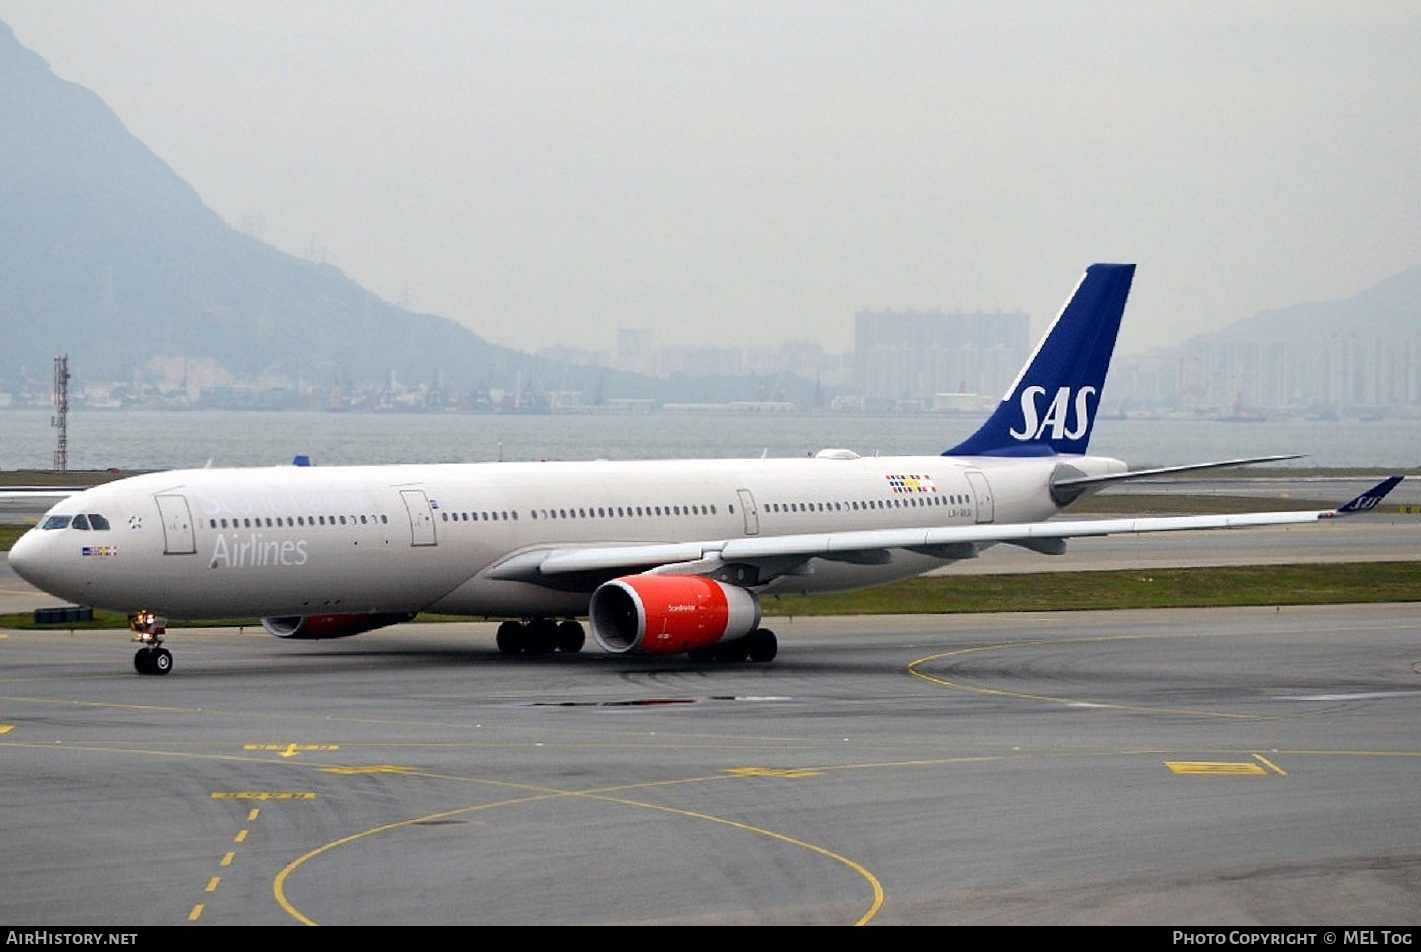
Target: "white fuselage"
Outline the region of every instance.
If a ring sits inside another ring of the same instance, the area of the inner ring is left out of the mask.
[[[76,603],[120,611],[148,610],[183,618],[431,611],[475,615],[564,615],[585,613],[592,589],[607,577],[569,576],[534,582],[497,569],[514,558],[538,550],[722,540],[875,529],[1035,522],[1057,513],[1047,483],[1063,462],[1086,475],[1124,472],[1120,461],[1095,457],[1003,458],[900,457],[864,458],[839,452],[804,459],[482,464],[186,470],[138,476],[87,490],[62,502],[12,549],[11,562],[32,583]],[[821,591],[867,586],[918,574],[952,560],[897,548],[879,565],[817,558],[755,590],[761,593]]]

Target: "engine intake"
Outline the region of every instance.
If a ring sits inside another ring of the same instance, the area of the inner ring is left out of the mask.
[[[379,628],[411,621],[416,615],[411,612],[396,612],[392,613],[377,613],[271,617],[262,619],[262,626],[268,632],[280,638],[299,640],[320,640],[346,637]]]
[[[756,597],[747,590],[698,576],[670,575],[639,575],[617,578],[601,585],[592,595],[589,613],[594,640],[608,653],[678,654],[747,635],[759,625],[760,607]]]

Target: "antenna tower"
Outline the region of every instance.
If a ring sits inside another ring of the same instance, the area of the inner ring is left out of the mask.
[[[69,391],[68,387],[70,376],[67,366],[67,354],[54,357],[53,403],[57,411],[52,418],[52,426],[57,429],[57,440],[53,458],[53,471],[58,472],[67,472],[67,415],[69,407]]]

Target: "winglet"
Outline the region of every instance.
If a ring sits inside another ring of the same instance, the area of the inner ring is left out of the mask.
[[[996,409],[978,431],[942,455],[955,456],[1043,456],[1085,453],[1134,273],[1134,264],[1091,264],[1076,289]]]
[[[1346,515],[1373,510],[1405,477],[1398,475],[1393,475],[1355,497],[1334,510],[1333,515]]]

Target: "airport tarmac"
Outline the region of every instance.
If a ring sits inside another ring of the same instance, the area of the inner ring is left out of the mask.
[[[776,663],[721,666],[587,654],[511,660],[495,652],[492,624],[407,625],[333,642],[289,643],[255,630],[175,631],[173,676],[138,677],[124,632],[0,632],[0,803],[0,918],[29,925],[245,924],[940,923],[1073,923],[1421,925],[1421,833],[1413,820],[1421,765],[1421,613],[1415,605],[1361,606],[772,620],[782,640]],[[1307,560],[1416,559],[1421,518],[1371,515],[1312,527],[1080,540],[1060,559],[1001,546],[957,571],[1027,571]],[[2,568],[0,611],[55,604]]]
[[[165,679],[135,676],[122,632],[0,632],[0,850],[0,919],[28,925],[256,924],[937,923],[1114,923],[1404,926],[1421,924],[1421,829],[1414,820],[1421,779],[1421,623],[1415,605],[1312,607],[775,620],[783,648],[775,663],[720,666],[596,654],[511,660],[496,653],[490,624],[407,625],[336,642],[286,643],[249,629],[174,632],[175,672]]]

